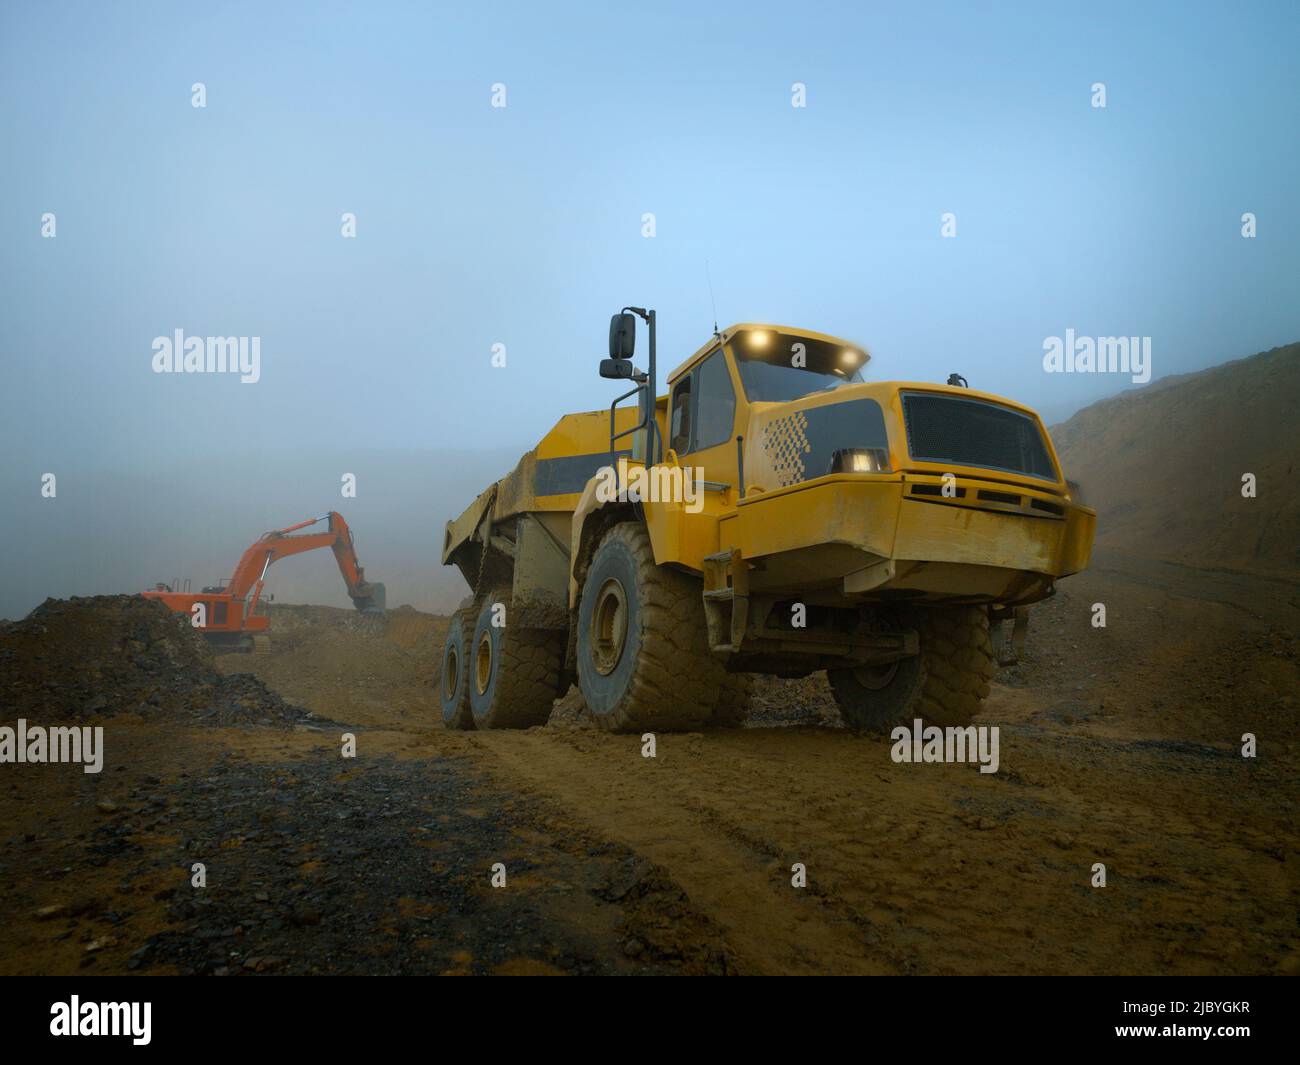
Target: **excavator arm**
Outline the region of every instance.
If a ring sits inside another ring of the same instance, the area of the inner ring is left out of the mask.
[[[267,532],[245,551],[238,562],[227,589],[235,599],[248,599],[246,615],[250,617],[259,599],[270,565],[279,559],[324,547],[331,548],[346,585],[348,594],[358,610],[368,613],[382,613],[385,607],[385,587],[381,582],[366,582],[363,568],[357,560],[352,533],[341,515],[332,511],[323,517],[305,520],[284,529]],[[299,531],[322,523],[326,523],[328,531],[305,533]]]

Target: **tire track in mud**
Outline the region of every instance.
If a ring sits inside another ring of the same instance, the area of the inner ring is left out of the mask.
[[[773,856],[782,849],[768,840],[735,831],[717,816],[717,806],[673,790],[689,782],[679,777],[670,784],[651,775],[602,765],[614,751],[617,757],[642,761],[635,737],[616,739],[583,732],[575,745],[565,733],[541,731],[478,738],[472,746],[490,773],[561,802],[569,815],[665,868],[697,907],[721,928],[741,972],[757,973],[835,973],[880,974],[895,971],[885,960],[863,949],[859,927],[826,905],[817,894],[804,895],[790,884],[789,864]]]
[[[1253,795],[1240,789],[1241,767],[1221,751],[1086,739],[1009,725],[999,774],[981,775],[971,766],[895,765],[886,742],[832,731],[746,730],[731,734],[660,735],[656,760],[642,759],[639,739],[564,728],[475,736],[469,748],[495,778],[555,800],[569,816],[660,865],[721,929],[742,972],[908,973],[1203,972],[1214,957],[1231,972],[1270,969],[1288,950],[1286,863],[1294,861],[1295,832],[1267,845],[1279,826],[1251,824],[1262,800],[1290,777],[1262,775]],[[798,860],[808,867],[808,888],[790,886],[790,866]],[[1095,861],[1107,864],[1108,890],[1089,886]]]

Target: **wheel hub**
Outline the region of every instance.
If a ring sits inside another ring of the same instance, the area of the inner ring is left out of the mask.
[[[627,629],[627,605],[625,589],[617,579],[611,578],[603,583],[598,592],[591,616],[589,641],[592,652],[593,666],[600,675],[609,675],[615,669],[621,658],[626,641]]]
[[[865,688],[872,690],[883,690],[894,680],[899,668],[899,660],[873,666],[860,666],[853,670],[854,678]]]
[[[443,691],[445,699],[451,699],[455,693],[459,678],[459,658],[455,646],[448,647],[443,670]]]
[[[492,662],[492,647],[491,634],[485,631],[480,638],[476,651],[475,662],[475,681],[477,693],[481,695],[486,693],[491,678]]]

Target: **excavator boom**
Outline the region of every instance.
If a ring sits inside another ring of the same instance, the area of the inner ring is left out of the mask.
[[[227,587],[234,598],[245,599],[252,592],[254,603],[259,596],[269,566],[279,559],[325,547],[331,548],[351,599],[356,607],[364,612],[381,612],[384,608],[384,585],[365,581],[363,568],[357,560],[352,532],[340,513],[331,511],[323,517],[305,520],[283,529],[268,532],[243,552]],[[301,533],[297,531],[326,522],[327,532]]]

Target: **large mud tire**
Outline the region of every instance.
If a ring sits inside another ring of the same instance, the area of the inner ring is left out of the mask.
[[[976,607],[944,608],[917,608],[902,614],[899,623],[919,631],[919,654],[885,668],[828,670],[828,678],[845,724],[854,731],[886,732],[897,724],[909,724],[915,717],[937,726],[966,726],[977,716],[982,700],[987,697],[995,666],[987,610]]]
[[[605,730],[619,732],[690,730],[702,728],[713,714],[728,675],[710,653],[700,580],[655,563],[648,533],[640,522],[625,522],[611,528],[601,540],[585,578],[578,613],[576,643],[578,682],[593,721]]]
[[[469,668],[468,637],[474,618],[473,607],[459,609],[453,614],[445,637],[440,671],[437,682],[444,726],[453,730],[472,730],[474,726],[469,704],[468,677]]]
[[[718,699],[708,723],[710,727],[723,728],[741,728],[748,717],[752,696],[753,680],[750,674],[726,674]]]
[[[546,724],[556,697],[563,666],[565,635],[559,631],[526,628],[509,624],[509,590],[500,587],[485,598],[480,606],[469,647],[470,663],[467,678],[470,711],[474,727],[478,729],[522,729]],[[505,625],[492,624],[501,615],[497,605],[504,608]]]

